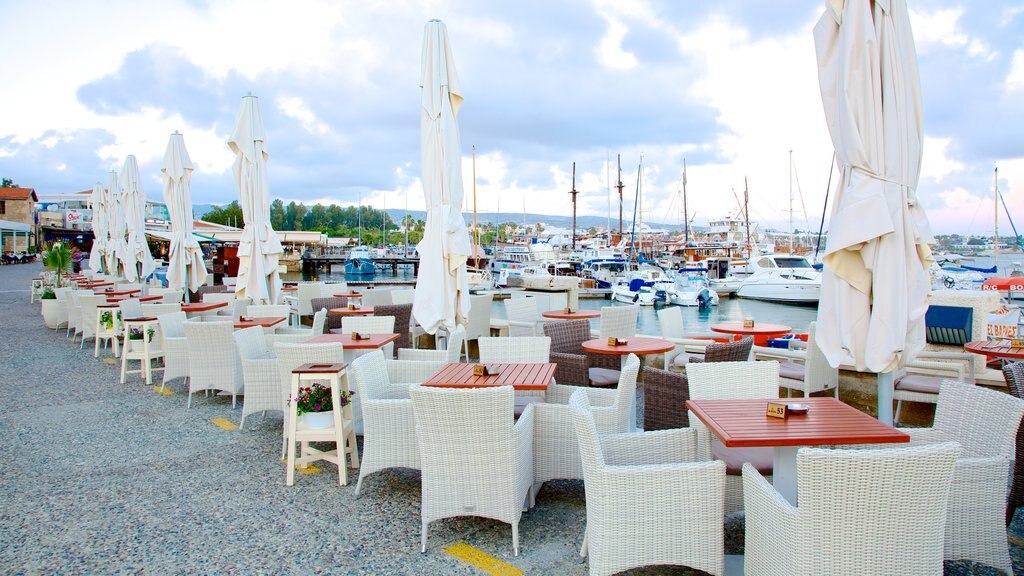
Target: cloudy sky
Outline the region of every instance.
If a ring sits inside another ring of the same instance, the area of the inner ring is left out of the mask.
[[[149,197],[162,200],[160,168],[170,132],[181,130],[194,163],[193,196],[195,203],[225,203],[237,198],[230,174],[232,156],[225,144],[244,94],[259,95],[266,126],[271,194],[286,201],[354,203],[423,209],[419,161],[419,66],[424,22],[439,17],[447,24],[465,100],[460,113],[467,198],[472,196],[471,145],[476,147],[477,204],[480,211],[571,214],[568,191],[574,161],[581,214],[608,215],[608,165],[620,154],[629,214],[642,154],[644,219],[673,223],[682,222],[678,191],[684,158],[687,166],[689,208],[697,224],[735,212],[747,180],[752,219],[787,230],[792,188],[794,227],[815,230],[822,211],[833,151],[821,110],[812,32],[825,4],[819,0],[628,1],[624,0],[521,0],[514,2],[459,0],[106,0],[99,2],[13,0],[0,2],[6,49],[0,65],[0,174],[44,194],[86,190],[134,153]],[[1024,1],[910,0],[911,15],[920,62],[926,139],[920,191],[935,232],[992,233],[993,167],[999,166],[999,186],[1022,228],[1024,223]]]

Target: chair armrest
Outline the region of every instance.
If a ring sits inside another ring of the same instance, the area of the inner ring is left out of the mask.
[[[293,327],[289,328],[277,328],[274,334],[277,335],[304,335],[309,338],[315,337],[313,333],[312,328],[306,328]]]
[[[807,355],[805,350],[794,350],[757,346],[753,346],[753,354],[755,360],[773,360],[784,361],[788,360],[802,363],[806,362]]]
[[[612,406],[615,402],[617,394],[617,390],[557,384],[553,384],[548,387],[546,394],[546,402],[552,404],[568,404],[568,400],[574,392],[581,389],[585,391],[591,406],[595,408]]]
[[[703,461],[713,459],[712,448],[712,432],[705,426],[701,420],[688,410],[687,413],[690,429],[694,429],[697,434],[696,442],[697,450],[697,454],[696,459]]]
[[[447,351],[443,350],[415,349],[401,348],[398,351],[398,360],[403,361],[422,361],[443,362],[447,361]]]
[[[889,444],[885,446],[911,446],[944,442],[954,440],[949,434],[940,430],[933,428],[897,428],[902,432],[907,433],[910,437],[910,443]]]
[[[589,358],[585,355],[579,354],[551,352],[549,356],[549,361],[556,364],[556,368],[554,376],[556,381],[565,384],[571,384],[579,386],[587,386],[589,383]]]
[[[791,539],[794,534],[799,534],[799,510],[788,502],[750,463],[744,463],[742,470],[742,480],[746,521],[746,549],[744,563],[745,570],[753,574],[784,574],[793,567]]]
[[[915,360],[908,362],[905,366],[905,372],[950,377],[955,377],[958,381],[963,382],[967,374],[967,370],[963,364],[958,363],[923,360]]]
[[[696,431],[689,429],[673,429],[660,431],[610,434],[601,434],[599,438],[607,465],[614,466],[665,464],[696,461]]]

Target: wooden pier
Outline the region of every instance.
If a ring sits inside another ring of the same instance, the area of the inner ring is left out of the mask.
[[[333,266],[338,265],[344,267],[347,256],[334,254],[336,255],[306,255],[302,257],[302,270],[304,274],[316,275],[322,272],[330,273]],[[418,275],[419,259],[404,257],[390,257],[386,258],[374,258],[374,265],[378,272],[390,272],[397,277],[399,266],[413,266],[414,275]]]

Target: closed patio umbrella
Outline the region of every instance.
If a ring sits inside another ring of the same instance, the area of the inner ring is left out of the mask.
[[[98,182],[94,185],[92,196],[92,227],[94,238],[89,258],[89,268],[95,272],[102,272],[104,268],[104,260],[108,249],[107,200],[107,193],[102,184]]]
[[[171,135],[165,154],[162,171],[164,176],[164,198],[169,212],[171,227],[171,235],[167,276],[168,286],[173,289],[195,291],[206,282],[207,272],[199,244],[192,233],[193,227],[193,217],[190,181],[194,167],[187,152],[182,134],[176,132]]]
[[[107,190],[108,198],[107,211],[108,235],[108,250],[106,256],[107,273],[123,277],[120,254],[126,249],[125,234],[125,220],[123,208],[123,194],[116,171],[111,171]]]
[[[127,235],[125,251],[118,255],[124,266],[124,276],[129,282],[144,281],[156,268],[145,235],[145,222],[146,196],[141,184],[137,162],[134,155],[128,155],[122,170],[120,180],[122,185],[124,221]]]
[[[878,419],[892,423],[892,371],[923,348],[931,256],[928,244],[933,241],[925,213],[916,196],[921,161],[923,129],[917,59],[905,0],[852,1],[827,0],[825,12],[814,29],[822,101],[842,176],[831,215],[818,316],[817,342],[833,367],[845,363],[879,374]]]
[[[244,97],[228,145],[236,155],[233,169],[244,219],[244,226],[238,248],[239,270],[236,287],[237,298],[250,297],[253,303],[275,303],[280,292],[281,282],[277,268],[283,249],[278,236],[271,226],[269,214],[271,201],[266,174],[266,161],[269,156],[266,150],[264,127],[257,97],[250,94]]]
[[[470,240],[461,211],[464,196],[461,165],[461,145],[456,117],[462,98],[446,27],[440,20],[431,20],[425,25],[421,70],[421,159],[422,179],[427,209],[427,218],[423,239],[416,247],[420,260],[414,300],[413,316],[430,335],[442,326],[451,332],[457,324],[464,323],[469,313],[469,298],[466,262],[471,252]]]

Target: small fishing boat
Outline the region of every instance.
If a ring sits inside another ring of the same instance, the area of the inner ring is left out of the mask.
[[[369,248],[362,246],[357,246],[350,250],[348,258],[345,263],[345,275],[365,276],[374,275],[376,271],[374,261]]]

